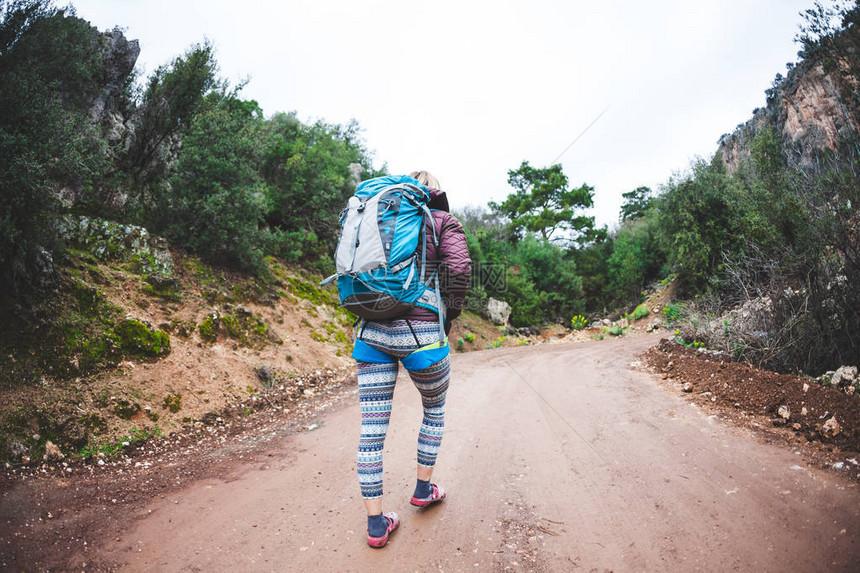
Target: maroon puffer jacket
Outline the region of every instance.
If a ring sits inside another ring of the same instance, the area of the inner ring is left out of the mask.
[[[449,213],[448,201],[444,192],[431,190],[430,207],[439,241],[438,249],[433,243],[431,230],[427,227],[427,276],[431,275],[434,270],[441,265],[440,272],[440,284],[446,311],[445,332],[450,331],[451,321],[460,314],[468,287],[471,271],[471,261],[469,256],[465,233],[459,221]],[[436,313],[422,308],[415,308],[402,317],[411,320],[438,321]]]

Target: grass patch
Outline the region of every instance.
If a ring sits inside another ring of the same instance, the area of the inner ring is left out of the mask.
[[[83,458],[97,457],[100,453],[107,457],[112,457],[122,451],[125,447],[148,440],[154,437],[159,437],[163,434],[161,430],[157,425],[152,428],[139,429],[135,427],[131,428],[128,433],[115,440],[109,441],[97,441],[84,447],[73,456]]]

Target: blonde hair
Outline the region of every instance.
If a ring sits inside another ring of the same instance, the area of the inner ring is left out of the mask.
[[[410,177],[412,177],[420,183],[425,186],[437,190],[441,190],[440,184],[437,178],[428,172],[423,170],[421,171],[415,171],[410,173]]]

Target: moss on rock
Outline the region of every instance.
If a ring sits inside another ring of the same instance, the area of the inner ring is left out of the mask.
[[[237,306],[234,311],[230,305],[226,305],[223,313],[216,310],[205,318],[198,327],[201,338],[207,342],[215,342],[220,334],[237,341],[243,346],[256,347],[261,347],[270,342],[283,342],[272,338],[269,328],[263,320],[245,307]]]
[[[125,319],[113,328],[124,355],[153,358],[164,356],[170,352],[170,337],[166,332],[155,329],[137,319]]]
[[[202,339],[208,342],[213,342],[217,339],[217,335],[219,326],[219,318],[217,313],[213,313],[205,318],[202,323],[198,326],[198,330]]]

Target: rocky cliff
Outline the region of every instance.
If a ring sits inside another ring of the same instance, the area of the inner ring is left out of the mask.
[[[786,78],[778,76],[773,88],[768,91],[767,106],[754,111],[753,117],[730,134],[724,135],[719,142],[719,151],[726,166],[732,173],[750,154],[750,143],[763,128],[770,126],[780,135],[782,146],[791,165],[811,167],[819,150],[836,150],[849,141],[857,139],[860,132],[860,106],[858,102],[858,78],[851,71],[857,69],[856,63],[844,60],[830,67],[814,61],[805,61],[790,70]]]

